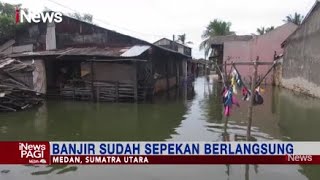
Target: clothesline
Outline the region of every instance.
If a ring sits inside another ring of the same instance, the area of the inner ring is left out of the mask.
[[[226,117],[230,116],[232,105],[236,105],[239,106],[239,104],[236,98],[233,94],[237,94],[237,87],[242,89],[243,100],[248,101],[251,97],[252,99],[253,105],[260,105],[264,102],[263,98],[260,93],[260,87],[259,87],[261,83],[271,71],[277,63],[277,61],[275,61],[264,76],[257,82],[253,82],[254,84],[254,88],[253,90],[249,90],[249,88],[242,79],[240,73],[236,67],[236,63],[232,63],[232,66],[230,70],[229,69],[229,74],[223,74],[219,66],[217,66],[218,70],[221,75],[222,79],[223,77],[224,89],[222,95],[223,95],[224,113]],[[228,78],[231,77],[230,84],[228,83],[226,79]],[[256,68],[258,64],[254,64]]]
[[[224,84],[224,88],[222,94],[224,109],[224,114],[226,117],[225,127],[228,123],[228,118],[230,115],[232,106],[235,105],[239,106],[238,102],[233,94],[237,87],[242,87],[243,100],[248,100],[251,98],[248,110],[247,136],[247,140],[251,139],[252,114],[253,110],[253,106],[256,105],[263,104],[263,99],[260,93],[260,86],[263,81],[272,70],[278,64],[279,60],[276,60],[272,62],[264,62],[258,61],[259,57],[256,58],[258,59],[254,61],[244,62],[235,62],[220,64],[219,66],[216,62],[216,66],[221,76]],[[244,83],[241,78],[240,72],[237,70],[236,65],[253,65],[253,75],[252,79],[251,90]],[[272,65],[263,77],[257,81],[257,70],[259,65]],[[226,69],[227,65],[233,65],[230,70],[228,75]],[[226,78],[230,78],[231,72],[232,74],[231,84],[228,83]],[[219,67],[224,67],[224,74]],[[234,71],[231,70],[234,69]]]

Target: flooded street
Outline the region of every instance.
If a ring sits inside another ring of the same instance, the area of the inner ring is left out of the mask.
[[[225,118],[222,114],[222,107],[220,93],[221,89],[220,85],[204,77],[199,77],[195,82],[193,88],[189,88],[188,92],[174,91],[157,98],[151,103],[132,104],[128,103],[118,104],[63,101],[47,101],[43,106],[28,111],[15,113],[0,113],[0,141],[11,140],[86,141],[222,141],[228,139],[232,141],[242,139],[246,134],[246,126],[248,103],[240,100],[240,108],[234,107],[227,127],[225,127]],[[28,180],[39,179],[102,179],[123,180],[127,179],[134,180],[151,179],[155,180],[166,179],[192,179],[203,180],[207,179],[232,180],[268,180],[272,179],[291,180],[320,180],[320,166],[276,165],[176,165],[161,165],[113,166],[109,165],[101,166],[94,165],[90,166],[8,166],[1,165],[0,170],[0,179],[24,179]],[[264,105],[254,107],[252,136],[259,141],[270,141],[274,140],[289,141],[320,141],[319,131],[320,123],[320,100],[312,99],[284,89],[266,87],[263,95]]]

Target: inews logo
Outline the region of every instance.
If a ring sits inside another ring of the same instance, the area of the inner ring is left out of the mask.
[[[23,23],[25,19],[28,23],[41,23],[39,22],[48,23],[54,23],[52,22],[58,23],[62,22],[62,16],[63,16],[61,12],[43,12],[37,13],[27,12],[22,9],[16,9],[15,14],[15,20],[16,24],[21,23]]]

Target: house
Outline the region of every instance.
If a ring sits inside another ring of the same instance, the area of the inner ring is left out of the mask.
[[[269,62],[273,62],[275,55],[282,55],[283,51],[281,44],[286,38],[296,30],[297,26],[292,23],[286,23],[263,35],[247,35],[239,36],[235,35],[223,36],[218,36],[210,39],[211,47],[218,50],[220,52],[216,55],[220,57],[219,63],[230,62],[237,62],[250,61],[255,60],[258,56],[260,61]],[[251,77],[253,71],[251,66],[246,66],[242,65],[237,68],[243,77],[244,81],[250,82]],[[258,71],[258,77],[261,77],[268,71],[269,67],[267,66],[259,66]],[[266,78],[266,83],[270,84],[273,80],[272,75],[269,74]],[[232,66],[227,66],[228,73],[231,67]]]
[[[194,80],[197,75],[197,70],[198,63],[195,62],[197,61],[193,61],[191,55],[192,57],[192,49],[189,47],[183,44],[176,42],[176,41],[165,38],[163,38],[153,43],[154,44],[161,47],[175,51],[183,54],[189,57],[186,64],[183,65],[186,66],[187,72],[186,82],[189,82]]]
[[[190,57],[192,56],[192,49],[189,47],[183,44],[181,44],[175,41],[167,39],[168,38],[163,38],[153,43],[156,45],[179,52],[186,55]]]
[[[121,101],[142,100],[151,95],[167,90],[180,84],[186,77],[187,72],[186,65],[186,60],[191,57],[176,51],[161,47],[133,37],[122,34],[85,22],[83,22],[67,16],[63,16],[63,21],[59,23],[46,24],[44,23],[32,24],[13,40],[7,42],[0,47],[0,54],[26,62],[34,64],[37,68],[33,74],[33,83],[29,85],[39,92],[58,97],[88,100],[105,101]]]
[[[320,2],[317,0],[297,30],[293,33],[284,41],[282,45],[284,49],[282,72],[281,85],[287,88],[311,95],[313,96],[320,97],[320,81],[319,77],[320,63],[320,51],[319,47],[320,43]]]

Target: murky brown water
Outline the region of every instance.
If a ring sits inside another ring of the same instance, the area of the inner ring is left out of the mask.
[[[52,140],[121,141],[147,141],[151,140],[164,141],[222,141],[224,136],[234,140],[243,137],[246,133],[247,102],[241,102],[241,108],[234,108],[227,128],[225,131],[219,93],[221,89],[218,85],[208,81],[204,78],[199,78],[195,81],[194,88],[189,89],[188,93],[173,91],[158,98],[153,103],[131,104],[113,104],[103,103],[97,104],[86,102],[47,101],[43,106],[24,112],[0,114],[0,140]],[[195,165],[171,166],[167,165],[131,166],[19,166],[11,166],[1,165],[0,170],[0,179],[52,179],[56,180],[65,179],[103,179],[122,180],[127,179],[134,180],[151,179],[155,180],[164,179],[198,179],[239,180],[243,179],[262,180],[278,179],[285,180],[320,180],[320,166],[276,165]],[[311,99],[300,95],[296,95],[290,91],[282,89],[267,87],[263,96],[265,101],[264,105],[255,107],[254,111],[252,135],[259,141],[266,140],[301,141],[320,141],[319,129],[320,125],[320,100]]]

